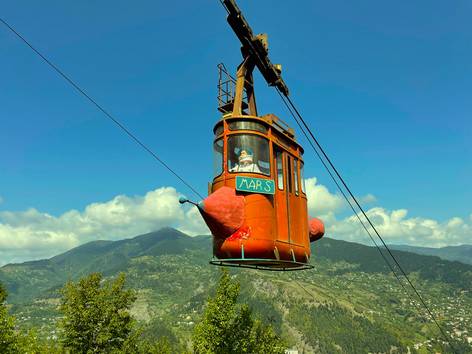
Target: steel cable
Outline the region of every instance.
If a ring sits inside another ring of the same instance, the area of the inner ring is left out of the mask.
[[[130,138],[140,146],[165,168],[177,178],[198,197],[202,199],[204,198],[200,193],[175,171],[145,144],[138,138],[123,124],[87,93],[56,65],[38,50],[24,37],[8,23],[4,19],[0,18],[0,22],[4,24],[12,33],[24,43],[48,65],[74,88],[117,126]]]
[[[331,171],[326,164],[303,128],[300,123],[298,118],[294,115],[292,109],[285,100],[285,98],[280,91],[276,88],[278,93],[286,107],[290,112],[301,131],[316,154],[341,193],[353,212],[373,243],[383,259],[405,292],[416,306],[418,311],[421,312],[419,308],[409,292],[405,287],[403,283],[394,268],[388,260],[381,248],[378,245],[371,233],[355,209],[349,198],[348,198]]]
[[[349,199],[335,179],[333,174],[328,167],[327,164],[331,167],[337,177],[359,209],[366,220],[379,239],[401,273],[405,278],[427,312],[439,330],[444,339],[448,342],[452,350],[456,351],[449,338],[439,324],[436,318],[400,264],[389,248],[380,234],[348,186],[319,142],[316,138],[298,110],[290,98],[285,95],[283,96],[279,91],[279,94],[284,102],[287,106],[287,108],[292,107],[289,110],[306,137],[306,130],[315,144],[319,151],[315,151],[318,157],[343,195],[346,200],[353,209],[353,206]],[[364,227],[371,238],[373,240],[364,223],[360,219],[358,213],[354,209],[354,212]],[[398,276],[396,276],[402,286],[409,295]],[[303,126],[303,128],[297,120],[296,117],[300,120]],[[375,241],[374,242],[375,245],[383,255]],[[396,274],[392,267],[390,267],[393,273]],[[313,148],[315,147],[310,142]],[[389,262],[386,263],[390,266]]]

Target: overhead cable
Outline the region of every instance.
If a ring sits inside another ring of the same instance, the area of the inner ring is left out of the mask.
[[[285,100],[285,98],[277,88],[277,92],[281,98],[286,107],[289,111],[293,117],[296,123],[312,148],[315,153],[339,190],[355,215],[360,223],[379,252],[381,256],[395,277],[399,282],[401,286],[416,306],[416,304],[407,289],[406,289],[394,268],[388,260],[386,256],[382,250],[378,245],[371,233],[363,221],[354,207],[351,201],[347,196],[344,191],[341,187],[331,171],[328,167],[318,151],[301,125],[298,117],[294,115],[292,109]]]
[[[397,279],[408,294],[410,293],[405,288],[394,270],[395,266],[399,269],[401,273],[408,283],[433,321],[441,332],[441,334],[455,352],[454,347],[443,329],[439,324],[436,318],[398,261],[366,213],[329,157],[319,142],[314,135],[304,119],[288,95],[283,95],[279,92],[281,98],[291,114],[310,143],[315,151],[318,157],[329,174],[357,217],[377,248]],[[360,217],[350,201],[352,199],[372,229],[380,240],[382,244],[394,262],[395,263],[392,267],[377,244],[373,239],[365,224],[361,221]],[[349,199],[334,176],[334,173],[344,187],[350,197]],[[311,140],[316,145],[317,149],[312,145]],[[302,127],[298,121],[299,120],[303,126]],[[307,132],[310,137],[308,139]]]
[[[296,123],[312,148],[315,153],[339,190],[362,226],[368,235],[374,245],[400,285],[409,298],[416,308],[421,315],[421,309],[410,293],[397,273],[382,250],[377,243],[374,238],[357,211],[354,207],[351,201],[347,196],[344,191],[341,187],[331,171],[328,167],[313,143],[305,131],[306,130],[302,127],[298,117],[293,113],[292,109],[285,100],[285,98],[278,89],[277,92],[281,98],[284,104],[290,113],[293,117]]]
[[[37,49],[23,36],[14,28],[8,23],[4,19],[0,18],[0,22],[4,24],[13,34],[25,44],[48,65],[58,74],[64,79],[76,90],[108,118],[130,138],[141,147],[172,174],[177,178],[199,198],[203,199],[203,196],[191,185],[173,169],[155,153],[135,135],[122,123],[110,113],[75,82],[61,69]]]

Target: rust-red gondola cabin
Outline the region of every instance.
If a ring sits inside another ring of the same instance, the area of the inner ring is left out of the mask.
[[[310,256],[310,241],[321,237],[324,231],[322,223],[316,219],[311,220],[311,228],[308,220],[306,191],[303,176],[303,149],[296,141],[293,129],[273,114],[261,116],[257,115],[253,88],[242,84],[249,78],[245,61],[238,69],[237,79],[233,79],[226,71],[224,66],[220,65],[219,100],[219,110],[223,114],[214,127],[214,178],[209,189],[209,196],[199,206],[203,216],[213,235],[214,264],[239,266],[278,270],[308,269]]]
[[[303,176],[303,149],[296,140],[293,129],[273,114],[258,116],[253,83],[253,70],[256,66],[269,84],[287,95],[288,90],[280,75],[281,67],[271,63],[268,57],[267,37],[263,35],[255,36],[233,0],[223,0],[229,14],[228,21],[242,42],[243,59],[234,79],[227,71],[223,64],[219,65],[219,82],[218,109],[221,113],[221,117],[214,127],[214,178],[209,187],[209,196],[197,205],[213,236],[213,264],[273,270],[293,270],[310,268],[310,242],[321,238],[324,233],[324,224],[316,218],[308,220],[306,191]]]

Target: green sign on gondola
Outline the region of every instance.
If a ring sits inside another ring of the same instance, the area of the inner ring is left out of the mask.
[[[236,190],[240,191],[256,193],[269,194],[275,194],[275,185],[274,180],[265,179],[239,176],[236,176]]]

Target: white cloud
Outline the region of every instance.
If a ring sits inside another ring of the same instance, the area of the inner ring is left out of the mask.
[[[373,207],[366,212],[377,230],[387,243],[402,243],[421,246],[438,247],[449,245],[472,244],[472,226],[459,217],[454,217],[443,222],[421,217],[414,217],[408,218],[408,209],[399,209],[390,211],[380,207]],[[350,211],[347,204],[341,195],[331,193],[325,186],[318,184],[316,178],[309,178],[307,182],[308,209],[310,215],[321,218],[325,223],[327,236],[363,243],[372,244],[372,242],[356,216],[353,215],[345,218],[338,218],[338,213],[345,208]],[[376,202],[376,198],[371,193],[358,199],[363,206]],[[376,236],[373,230],[369,229],[376,240]],[[472,213],[469,218],[472,222]]]
[[[107,202],[90,204],[83,211],[71,210],[57,217],[32,209],[20,212],[0,211],[0,265],[8,262],[23,261],[33,259],[49,257],[86,242],[99,239],[114,240],[129,237],[159,229],[166,226],[175,227],[189,234],[204,233],[208,232],[195,207],[181,206],[178,202],[179,195],[175,189],[170,187],[163,187],[149,192],[144,196],[129,197],[124,195],[120,195]]]
[[[131,196],[120,195],[108,201],[89,204],[84,210],[70,210],[59,216],[48,215],[33,208],[20,212],[0,211],[0,265],[10,262],[16,262],[50,257],[86,242],[99,239],[114,240],[130,237],[159,229],[166,226],[174,227],[190,235],[205,234],[209,232],[198,211],[194,206],[186,205],[182,206],[178,203],[179,193],[172,187],[162,187],[149,192],[142,196]],[[388,210],[377,206],[369,209],[367,213],[387,243],[403,243],[434,247],[467,243],[472,245],[472,214],[466,220],[456,217],[442,222],[422,217],[409,217],[407,209]],[[371,242],[355,216],[340,217],[341,213],[349,211],[344,200],[339,194],[331,193],[328,188],[318,183],[316,178],[306,179],[309,215],[321,218],[326,226],[327,236],[371,244]],[[369,194],[359,198],[363,205],[376,202],[375,196]]]
[[[419,217],[414,217],[408,218],[408,211],[404,209],[389,211],[383,208],[375,207],[366,212],[372,222],[382,237],[387,243],[396,244],[406,244],[429,247],[442,247],[448,245],[472,244],[472,225],[464,223],[462,219],[455,217],[443,222],[431,219]],[[350,216],[327,225],[327,234],[332,237],[358,242],[370,244],[372,242],[363,228],[356,216]],[[374,239],[378,241],[375,233],[369,228]],[[367,221],[364,225],[368,226]]]
[[[345,208],[349,208],[343,196],[338,193],[334,194],[330,192],[326,186],[319,184],[316,177],[306,179],[306,187],[308,199],[308,210],[310,215],[314,216],[330,218],[333,214],[342,210]],[[376,202],[376,197],[370,193],[364,196],[357,197],[358,201],[363,205],[370,204]],[[354,204],[352,199],[349,200]]]
[[[369,193],[370,194],[368,194],[364,196],[359,198],[360,199],[360,203],[364,204],[368,204],[376,202],[377,200],[375,196]]]
[[[328,214],[338,211],[344,207],[344,201],[342,196],[340,195],[330,193],[328,189],[323,185],[317,183],[317,177],[309,178],[305,181],[306,186],[306,190],[308,198],[308,210],[310,215],[315,216],[321,217]]]
[[[196,207],[192,207],[186,211],[184,221],[181,222],[177,229],[184,233],[192,236],[199,235],[209,235],[210,231],[203,220],[200,213]]]

